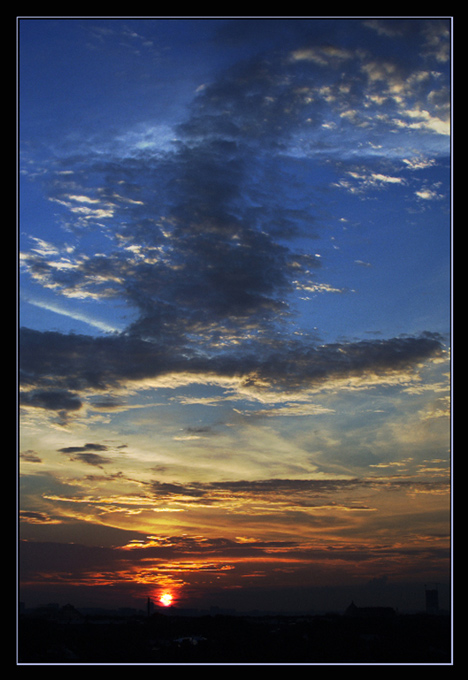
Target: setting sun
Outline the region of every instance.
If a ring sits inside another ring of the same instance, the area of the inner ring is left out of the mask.
[[[171,605],[173,600],[173,596],[169,593],[164,593],[160,596],[159,601],[163,606],[167,607]]]

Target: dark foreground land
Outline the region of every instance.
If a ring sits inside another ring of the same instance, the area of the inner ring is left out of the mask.
[[[214,616],[184,617],[157,613],[150,616],[118,617],[87,616],[58,620],[37,616],[21,616],[18,627],[18,663],[23,664],[179,664],[302,664],[365,663],[451,664],[451,620],[447,615],[396,615],[392,617],[352,618],[341,615],[313,616]]]

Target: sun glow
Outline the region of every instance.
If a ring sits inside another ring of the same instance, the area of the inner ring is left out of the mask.
[[[169,593],[165,592],[167,593],[163,593],[159,598],[159,601],[163,606],[167,607],[171,605],[173,600],[173,596]]]

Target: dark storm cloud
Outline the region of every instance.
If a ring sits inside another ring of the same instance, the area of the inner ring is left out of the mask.
[[[304,122],[307,110],[302,89],[303,75],[290,73],[280,60],[256,58],[234,66],[199,93],[185,122],[177,127],[177,142],[171,151],[161,154],[148,153],[115,161],[82,156],[67,160],[74,169],[73,176],[55,175],[49,198],[68,208],[74,220],[68,216],[67,228],[88,229],[91,221],[120,216],[115,251],[74,259],[71,267],[58,266],[49,253],[31,252],[25,260],[30,273],[37,281],[70,294],[97,295],[123,298],[137,310],[140,316],[128,331],[134,335],[179,345],[192,332],[201,333],[214,325],[264,328],[288,314],[287,296],[294,291],[296,281],[319,266],[319,260],[295,252],[284,243],[291,236],[306,231],[309,237],[314,218],[309,209],[310,194],[290,196],[291,183],[273,154],[284,147],[293,131]],[[91,177],[100,191],[90,194],[85,184]]]
[[[246,145],[257,153],[267,151],[285,149],[289,137],[310,114],[310,108],[305,103],[303,87],[310,93],[311,81],[311,72],[305,73],[303,69],[292,68],[288,60],[273,54],[245,60],[224,71],[221,77],[206,86],[194,101],[191,118],[179,129],[191,140],[204,142],[214,138],[235,139],[236,143]]]
[[[77,394],[64,389],[55,389],[39,389],[27,392],[21,394],[21,404],[28,406],[36,407],[56,411],[78,411],[82,406],[82,402]]]
[[[285,391],[323,385],[329,380],[371,376],[383,377],[396,372],[414,369],[420,362],[439,356],[443,350],[442,338],[435,334],[427,334],[417,337],[402,337],[385,340],[378,339],[327,345],[301,345],[278,340],[268,347],[256,345],[248,353],[242,349],[213,356],[181,353],[169,346],[163,351],[159,344],[119,335],[97,338],[23,329],[21,336],[21,375],[24,386],[35,387],[23,396],[23,404],[55,410],[77,410],[83,405],[77,394],[79,390],[97,389],[102,390],[135,381],[175,374],[191,375],[194,381],[209,379],[237,378],[244,386],[277,388]],[[77,392],[69,393],[71,388]]]
[[[441,336],[427,333],[419,337],[399,337],[390,339],[363,341],[315,346],[297,346],[290,351],[273,353],[260,364],[259,374],[280,384],[286,380],[290,386],[318,385],[326,380],[371,375],[383,376],[389,373],[410,369],[420,362],[440,354],[442,349]]]
[[[136,380],[151,376],[157,376],[177,367],[177,357],[167,364],[171,356],[170,347],[164,352],[158,345],[123,335],[116,335],[98,338],[73,334],[67,335],[56,332],[39,332],[29,329],[22,329],[20,340],[21,368],[22,385],[39,383],[44,386],[55,383],[62,385],[62,390],[37,390],[25,393],[25,403],[50,408],[63,408],[64,400],[60,401],[59,397],[69,394],[65,389],[77,390],[87,388],[102,389],[126,380]],[[69,396],[70,407],[78,407],[73,397]]]

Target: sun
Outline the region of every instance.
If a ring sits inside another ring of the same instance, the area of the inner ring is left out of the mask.
[[[173,600],[173,596],[169,593],[165,592],[159,597],[159,601],[163,606],[167,607],[171,605]]]

